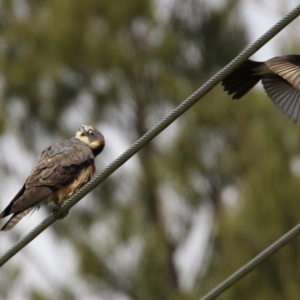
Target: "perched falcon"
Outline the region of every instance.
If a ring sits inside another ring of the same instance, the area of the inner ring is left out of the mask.
[[[1,219],[12,214],[12,216],[8,221],[0,230],[7,231],[14,227],[20,220],[32,210],[37,209],[46,204],[53,202],[58,206],[62,204],[64,200],[72,195],[85,184],[90,180],[95,171],[95,157],[102,152],[105,145],[105,141],[103,136],[98,130],[91,126],[82,125],[74,137],[51,145],[42,152],[38,160],[36,165],[31,172],[24,185],[13,199],[0,215]]]
[[[264,88],[266,92],[273,102],[279,108],[293,120],[296,122],[300,123],[300,55],[288,55],[286,56],[276,57],[263,62],[259,62],[248,60],[241,65],[227,77],[222,82],[225,91],[227,91],[229,95],[233,94],[232,99],[239,99],[243,96],[261,80]]]

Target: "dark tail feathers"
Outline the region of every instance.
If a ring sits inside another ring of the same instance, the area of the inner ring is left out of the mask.
[[[11,229],[25,216],[30,212],[32,208],[31,207],[23,211],[16,213],[13,214],[13,215],[7,222],[0,230],[1,231],[7,231]]]
[[[254,69],[258,67],[264,63],[250,60],[247,60],[229,75],[221,82],[224,87],[224,91],[226,91],[229,95],[233,94],[232,99],[239,99],[242,97],[259,82],[262,78],[262,76],[256,74]]]

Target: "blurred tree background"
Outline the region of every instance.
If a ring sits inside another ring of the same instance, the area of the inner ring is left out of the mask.
[[[300,167],[299,128],[276,108],[261,90],[255,90],[240,101],[232,101],[219,86],[210,93],[73,209],[65,220],[56,223],[3,267],[0,276],[0,294],[3,299],[32,299],[36,300],[65,299],[197,299],[299,222],[298,204]],[[99,172],[217,71],[237,55],[249,42],[246,26],[240,12],[241,0],[223,1],[215,5],[209,1],[166,1],[162,3],[145,0],[116,0],[111,3],[105,0],[65,1],[5,1],[0,2],[0,63],[1,195],[1,208],[5,207],[23,183],[40,152],[52,142],[72,136],[81,124],[92,124],[105,134],[107,145],[97,162]],[[295,240],[223,295],[221,299],[295,299],[300,293],[299,242]],[[5,251],[52,210],[43,209],[19,223],[13,231],[1,235],[1,253]],[[277,51],[286,53],[297,52],[297,44],[293,41]]]

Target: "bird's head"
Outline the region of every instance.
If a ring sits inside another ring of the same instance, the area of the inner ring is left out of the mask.
[[[88,145],[88,146],[92,151],[94,155],[95,156],[96,156],[101,153],[105,145],[105,141],[104,137],[97,129],[92,126],[82,125],[76,133],[75,137],[83,142]]]

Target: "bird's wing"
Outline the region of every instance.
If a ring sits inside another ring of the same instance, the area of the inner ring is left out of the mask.
[[[24,186],[12,201],[11,204],[11,209],[9,210],[9,214],[19,212],[35,205],[53,193],[73,182],[77,178],[81,171],[85,169],[88,165],[94,164],[94,157],[92,152],[87,145],[76,139],[70,139],[52,145],[43,151],[36,165],[27,179]]]
[[[300,61],[299,57],[294,55],[289,55],[291,56],[276,57],[269,60],[264,63],[269,67],[269,69],[280,76],[286,80],[296,89],[300,92]]]
[[[264,76],[262,80],[263,87],[268,95],[277,107],[279,108],[286,114],[295,122],[300,123],[300,92],[296,89],[287,81],[278,75],[274,74],[270,74]]]
[[[239,99],[242,97],[258,83],[263,77],[263,75],[257,73],[257,69],[264,65],[264,63],[260,62],[253,61],[249,59],[243,63],[236,69],[225,78],[222,82],[222,86],[224,86],[224,90],[229,94],[227,95],[232,95],[232,99]]]

